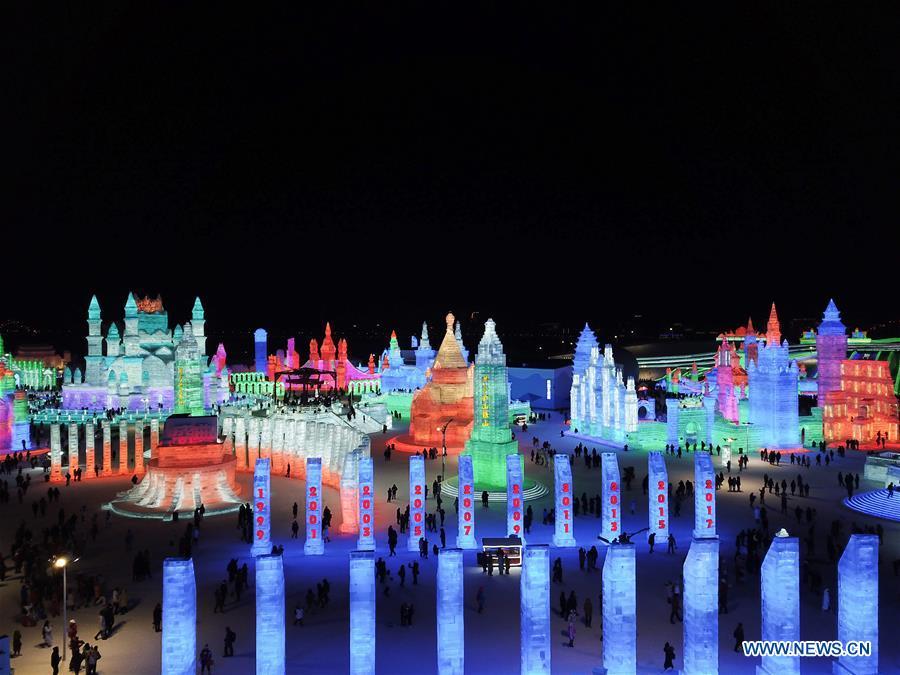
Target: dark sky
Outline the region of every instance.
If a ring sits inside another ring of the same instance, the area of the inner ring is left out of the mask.
[[[232,15],[216,4],[190,8],[181,3],[89,3],[79,15],[68,5],[41,17],[24,2],[4,19],[2,92],[4,195],[0,209],[6,274],[1,316],[83,328],[84,307],[95,289],[104,304],[120,307],[129,288],[162,296],[177,315],[186,312],[194,295],[203,294],[210,323],[291,327],[323,321],[438,322],[447,309],[498,315],[510,322],[540,320],[602,324],[636,312],[665,321],[734,324],[752,313],[762,321],[773,298],[788,317],[818,314],[832,294],[852,321],[895,318],[900,70],[896,7],[763,3],[728,8],[656,7],[653,14],[627,14],[606,4],[589,12],[549,2],[541,9],[487,2],[474,9],[431,3],[369,3],[366,9],[250,6]]]

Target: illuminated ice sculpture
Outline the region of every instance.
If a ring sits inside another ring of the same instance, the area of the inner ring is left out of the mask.
[[[408,542],[408,551],[413,552],[419,551],[419,540],[425,536],[424,523],[425,474],[424,457],[420,455],[414,455],[409,458],[410,512],[410,520]]]
[[[800,641],[800,553],[799,540],[795,537],[789,537],[786,531],[782,529],[775,536],[764,559],[761,569],[761,602],[762,624],[761,639],[765,641]],[[761,666],[757,667],[757,675],[800,675],[800,658],[796,656],[763,654]]]
[[[614,543],[609,547],[603,567],[602,590],[603,667],[609,675],[634,675],[636,671],[636,581],[635,548],[633,543],[623,544]]]
[[[878,567],[879,539],[877,535],[852,534],[838,564],[838,624],[837,639],[844,643],[852,640],[871,643],[871,653],[866,656],[842,657],[833,663],[833,672],[837,675],[874,675],[878,673],[879,608],[878,603]]]
[[[522,550],[522,568],[520,585],[521,675],[549,675],[551,671],[550,581],[550,553],[548,545],[529,545]]]
[[[197,666],[196,661],[197,650],[196,643],[196,586],[193,563],[190,558],[169,558],[164,560],[163,573],[161,675],[195,675]]]
[[[350,675],[373,675],[376,671],[376,603],[374,553],[370,551],[351,551],[350,556],[350,576],[349,585],[350,607]]]
[[[464,608],[463,551],[457,548],[441,549],[439,553],[437,575],[437,633],[438,669],[439,675],[464,675]]]
[[[101,420],[103,445],[102,452],[102,476],[108,476],[112,475],[111,444],[111,426],[109,420]]]
[[[699,538],[712,537],[716,536],[715,474],[710,453],[696,452],[694,458],[694,476],[695,480],[694,491],[694,525],[693,536]]]
[[[620,479],[617,457],[615,453],[606,452],[601,454],[602,491],[601,526],[601,536],[610,542],[621,534],[621,502]]]
[[[271,520],[270,495],[270,460],[261,458],[256,460],[255,465],[253,487],[254,509],[254,539],[251,549],[251,555],[255,557],[269,553],[271,549],[270,532]]]
[[[557,547],[573,547],[577,545],[574,535],[572,504],[573,487],[571,466],[569,456],[563,453],[557,453],[554,458],[555,492],[555,506],[556,510],[555,529],[553,537],[553,545]]]
[[[664,456],[659,452],[649,452],[648,457],[648,492],[649,508],[648,537],[653,534],[658,545],[666,542],[668,537],[668,486],[667,471]]]
[[[374,504],[374,475],[373,459],[369,457],[364,457],[359,460],[358,472],[359,482],[359,532],[357,546],[358,550],[374,551],[376,547],[375,538],[375,528],[374,519],[375,515]]]
[[[474,484],[473,473],[473,460],[471,455],[460,455],[458,466],[458,482],[459,486],[457,547],[463,549],[473,549],[477,548],[475,532]]]
[[[304,555],[324,555],[324,541],[322,529],[322,459],[318,457],[308,457],[306,461],[306,539],[304,545]]]
[[[268,554],[257,557],[255,578],[256,608],[256,675],[285,675],[285,589],[282,556]]]
[[[520,537],[524,543],[523,530],[523,473],[522,466],[524,458],[517,453],[506,456],[507,505],[507,536],[513,536]]]
[[[684,645],[684,668],[682,672],[686,675],[705,675],[718,672],[718,565],[719,541],[717,537],[701,538],[694,537],[683,567],[684,591],[683,637]]]

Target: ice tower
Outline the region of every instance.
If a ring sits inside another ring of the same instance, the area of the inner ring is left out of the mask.
[[[597,340],[586,326],[578,340],[573,367],[573,380],[570,392],[570,430],[580,434],[618,443],[625,443],[628,434],[637,431],[638,416],[637,411],[637,397],[631,377],[626,387],[621,368],[616,366],[611,345],[606,344],[602,354],[596,345],[592,346],[586,365],[583,351]]]
[[[183,337],[176,350],[175,361],[175,405],[174,412],[200,416],[204,414],[204,396],[199,347],[194,335],[191,323],[187,323],[184,328]]]
[[[474,478],[479,490],[501,489],[506,486],[506,456],[518,452],[518,443],[512,439],[509,422],[509,395],[506,360],[502,345],[495,331],[495,322],[489,318],[485,323],[485,329],[475,359],[474,394],[474,423],[471,435],[465,446],[465,454],[471,454],[473,461]]]
[[[824,312],[822,321],[819,325],[816,337],[817,367],[818,407],[824,407],[828,392],[841,391],[841,362],[847,358],[847,342],[846,327],[841,321],[839,310],[831,298]]]

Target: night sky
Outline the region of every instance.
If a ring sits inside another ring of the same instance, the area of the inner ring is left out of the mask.
[[[85,307],[93,291],[116,319],[129,289],[163,296],[175,319],[185,320],[194,295],[203,296],[211,331],[265,325],[276,331],[320,324],[387,323],[408,331],[426,317],[435,327],[449,308],[464,316],[495,316],[511,329],[549,320],[575,327],[589,318],[602,333],[636,312],[650,318],[651,328],[669,321],[730,328],[751,314],[761,325],[774,299],[784,318],[817,316],[833,294],[850,324],[896,318],[897,197],[900,82],[896,5],[858,7],[755,3],[735,8],[656,7],[653,14],[625,14],[609,5],[586,12],[554,3],[539,10],[514,5],[369,4],[366,8],[250,7],[229,15],[219,5],[92,3],[80,14],[60,5],[41,17],[24,3],[4,19],[2,230],[6,276],[0,318],[84,332]]]

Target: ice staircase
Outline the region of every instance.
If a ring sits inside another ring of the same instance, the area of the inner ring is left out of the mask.
[[[893,496],[889,497],[887,488],[878,490],[866,492],[855,495],[851,498],[845,498],[843,502],[845,506],[856,511],[879,518],[900,522],[900,490],[895,489]]]

